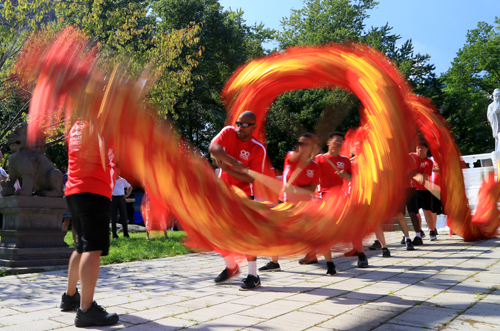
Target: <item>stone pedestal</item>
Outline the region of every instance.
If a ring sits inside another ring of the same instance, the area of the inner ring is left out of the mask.
[[[4,216],[3,229],[0,233],[0,266],[19,267],[61,265],[68,264],[70,255],[74,249],[69,247],[64,241],[66,232],[62,231],[62,215],[68,210],[65,198],[54,198],[25,196],[0,197],[0,211]]]

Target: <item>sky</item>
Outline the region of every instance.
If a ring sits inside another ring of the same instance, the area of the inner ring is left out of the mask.
[[[465,45],[467,31],[477,27],[478,22],[483,21],[491,25],[496,26],[494,22],[496,16],[500,17],[500,0],[378,0],[380,4],[367,13],[371,16],[365,21],[366,25],[365,29],[372,27],[379,27],[389,23],[393,28],[392,32],[401,36],[400,42],[412,39],[415,52],[431,55],[430,62],[436,66],[436,71],[438,75],[447,71],[460,48]],[[303,0],[218,0],[225,9],[235,9],[241,8],[244,12],[243,18],[251,25],[262,22],[266,27],[281,30],[280,22],[283,17],[289,16],[291,8],[298,9],[303,7]],[[271,48],[278,45],[270,45],[266,47]]]

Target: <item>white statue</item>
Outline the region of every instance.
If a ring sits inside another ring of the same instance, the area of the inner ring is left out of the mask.
[[[494,101],[488,106],[487,117],[490,124],[492,128],[493,137],[495,138],[495,151],[499,151],[500,147],[499,145],[500,137],[500,89],[495,89],[493,92],[493,97]]]

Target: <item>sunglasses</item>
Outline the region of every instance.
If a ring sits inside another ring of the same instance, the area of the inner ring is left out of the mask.
[[[236,126],[240,127],[247,128],[251,126],[255,125],[255,123],[239,122],[234,123],[236,124]]]

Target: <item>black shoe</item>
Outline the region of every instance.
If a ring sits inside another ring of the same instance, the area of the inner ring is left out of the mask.
[[[100,326],[107,326],[116,324],[119,320],[119,316],[115,313],[109,313],[101,306],[100,306],[94,301],[91,306],[86,312],[82,312],[80,308],[77,311],[75,319],[75,327]]]
[[[389,251],[387,247],[386,247],[382,249],[384,259],[385,258],[391,257],[390,251]]]
[[[258,269],[260,271],[277,271],[281,270],[279,263],[275,263],[272,261],[270,261],[264,266]]]
[[[414,249],[413,243],[412,243],[411,239],[408,238],[406,241],[406,249],[409,251],[413,251]]]
[[[366,255],[363,253],[359,253],[358,256],[358,261],[357,266],[360,268],[364,268],[368,267],[368,261]]]
[[[261,286],[260,278],[259,276],[255,277],[255,276],[249,274],[246,279],[243,280],[241,286],[240,285],[240,290],[243,291],[252,290],[257,288]]]
[[[434,229],[434,232],[437,237],[438,233],[437,229]]]
[[[240,273],[239,267],[238,265],[232,270],[228,269],[227,267],[216,277],[214,281],[217,283],[220,283],[225,282],[229,280],[234,277],[238,276]]]
[[[335,266],[333,262],[327,262],[327,270],[326,275],[328,276],[332,276],[336,274],[336,270]]]
[[[68,296],[66,293],[63,293],[61,300],[60,306],[61,311],[70,311],[76,309],[80,307],[80,295],[76,289],[76,293],[72,296]]]
[[[429,241],[430,239],[430,241],[434,241],[437,240],[437,237],[434,231],[430,231]]]
[[[406,238],[404,235],[401,241],[401,244],[404,245],[406,244]]]
[[[423,245],[423,242],[421,237],[418,237],[416,235],[413,241],[413,244],[414,246]]]
[[[422,240],[423,239],[427,236],[426,235],[423,231],[422,229],[420,232]]]
[[[313,256],[308,256],[307,254],[307,256],[301,259],[298,260],[299,264],[304,265],[306,265],[318,263],[318,262],[317,258]]]
[[[124,237],[126,238],[130,238],[129,234],[125,234]]]
[[[113,238],[114,239],[118,239],[118,235],[113,235],[112,239]]]
[[[382,248],[381,244],[379,240],[375,240],[373,244],[367,248],[369,248],[369,250],[375,250],[380,249]]]

